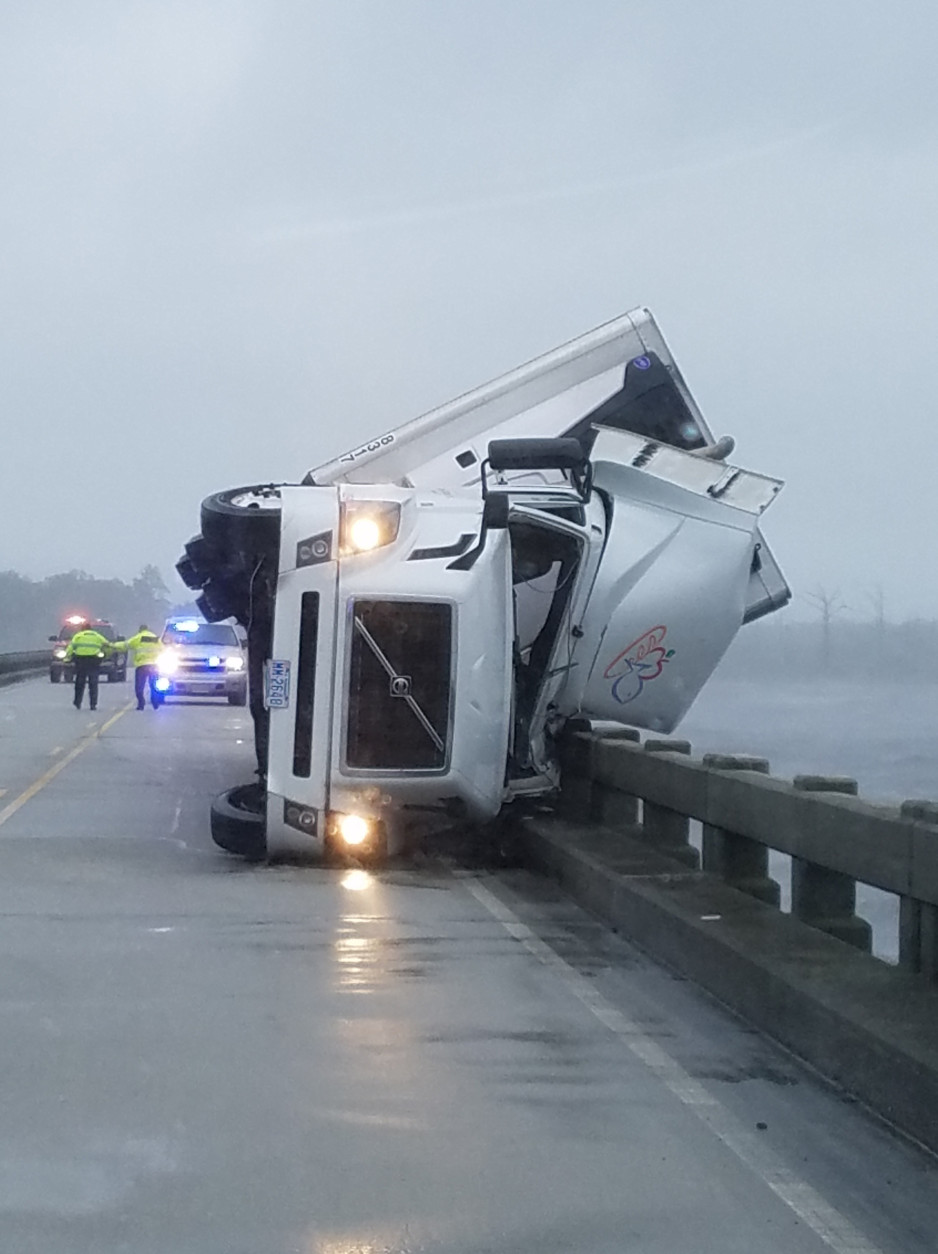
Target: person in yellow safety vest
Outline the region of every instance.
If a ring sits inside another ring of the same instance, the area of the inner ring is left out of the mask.
[[[66,648],[65,662],[74,661],[74,704],[77,710],[81,708],[84,693],[87,684],[91,711],[97,709],[100,662],[113,651],[113,646],[103,635],[92,628],[85,628],[74,633]]]
[[[150,630],[146,624],[141,624],[137,633],[126,641],[116,642],[113,647],[121,651],[127,651],[135,669],[135,693],[138,711],[145,709],[145,692],[148,683],[152,708],[157,710],[163,701],[162,694],[157,691],[156,684],[158,674],[157,661],[164,648],[158,636]]]

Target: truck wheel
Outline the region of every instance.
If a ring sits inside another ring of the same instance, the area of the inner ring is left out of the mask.
[[[250,861],[262,861],[266,856],[265,816],[263,811],[264,793],[259,784],[237,786],[216,797],[211,806],[211,833],[214,843],[227,852],[239,855]]]
[[[123,683],[127,681],[127,673],[126,668],[121,668],[117,673],[117,682]]]
[[[202,586],[218,567],[218,558],[202,535],[195,535],[184,545],[184,555],[177,564],[177,572],[190,589],[195,590]]]
[[[203,501],[201,509],[202,535],[206,544],[229,568],[238,567],[249,571],[260,559],[277,556],[279,548],[280,520],[280,485],[268,484],[236,488],[214,494]],[[187,544],[187,556],[198,566],[203,566],[198,549],[192,552]]]
[[[230,617],[246,622],[249,616],[250,582],[246,577],[221,579],[216,577],[207,581],[200,596],[196,600],[197,608],[207,622],[214,623]]]
[[[62,673],[61,668],[55,667],[50,667],[50,681],[54,684],[60,683],[62,679]]]
[[[243,707],[247,704],[247,694],[246,689],[242,689],[236,692],[228,692],[227,699],[229,705]]]

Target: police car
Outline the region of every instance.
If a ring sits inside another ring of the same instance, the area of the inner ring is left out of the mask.
[[[50,667],[50,679],[51,683],[72,682],[74,675],[74,665],[65,660],[69,641],[78,631],[92,629],[109,641],[116,641],[121,637],[108,620],[89,619],[82,615],[75,614],[66,618],[56,635],[48,637],[53,647]],[[109,682],[125,682],[127,677],[127,654],[122,651],[114,651],[101,659],[100,674]]]
[[[167,619],[162,636],[164,650],[157,662],[159,673],[155,686],[164,697],[180,695],[226,697],[229,705],[244,706],[247,701],[247,675],[246,654],[242,638],[234,626],[228,623],[209,623],[193,618]]]

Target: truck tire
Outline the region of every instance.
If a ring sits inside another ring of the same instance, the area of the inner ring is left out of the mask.
[[[279,549],[280,521],[280,485],[268,484],[235,488],[211,495],[203,501],[201,509],[202,536],[206,544],[227,570],[240,569],[249,573],[262,559],[276,557]],[[204,565],[201,549],[190,541],[185,552],[201,574]]]
[[[208,623],[220,622],[232,616],[245,623],[249,615],[250,580],[244,576],[240,578],[230,577],[226,578],[214,577],[207,581],[200,596],[196,600],[197,609]]]
[[[60,667],[50,667],[50,682],[54,684],[60,683],[62,680],[62,671]]]
[[[214,843],[227,852],[241,856],[249,861],[258,862],[265,859],[267,852],[264,813],[256,808],[263,795],[258,784],[237,786],[216,797],[211,806],[211,833]]]
[[[228,705],[233,706],[244,707],[247,703],[247,692],[245,688],[233,693],[229,692],[227,696]]]

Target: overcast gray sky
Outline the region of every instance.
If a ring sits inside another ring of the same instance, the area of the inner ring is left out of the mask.
[[[0,299],[3,407],[1,564],[36,577],[75,567],[124,579],[154,560],[183,594],[171,568],[208,492],[244,482],[285,479],[637,304],[651,307],[713,428],[737,436],[739,463],[788,481],[764,528],[797,592],[835,588],[862,615],[879,584],[890,617],[938,613],[938,572],[933,550],[938,262],[938,13],[933,0],[786,0],[580,0],[82,0],[6,4],[0,16]]]

